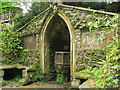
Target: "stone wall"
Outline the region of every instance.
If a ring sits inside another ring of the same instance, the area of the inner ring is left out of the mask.
[[[59,5],[59,7],[58,11],[62,12],[67,16],[71,23],[75,31],[75,40],[77,44],[76,49],[77,56],[76,67],[76,71],[79,72],[81,70],[89,68],[92,66],[93,67],[97,67],[97,68],[101,66],[101,64],[100,64],[102,60],[105,60],[105,50],[101,50],[107,45],[111,42],[107,43],[107,40],[112,40],[112,38],[114,35],[114,31],[111,32],[107,34],[105,33],[110,31],[110,29],[108,29],[105,31],[106,30],[102,28],[106,27],[100,28],[100,31],[92,32],[89,31],[89,28],[88,23],[92,21],[94,22],[98,20],[98,18],[104,18],[102,22],[102,23],[104,26],[111,17],[111,19],[115,16],[108,13],[104,13],[95,11],[97,12],[90,10],[85,10],[84,8],[80,8],[76,7],[63,5]],[[102,38],[100,40],[96,40],[100,37]],[[105,19],[106,17],[110,17],[109,18]],[[102,40],[102,44],[101,42]]]
[[[37,16],[34,18],[29,22],[19,29],[20,34],[24,35],[22,36],[35,34],[40,34],[42,27],[45,22],[45,21],[50,14],[51,14],[52,10],[51,6],[50,8],[46,9],[45,11],[41,13]]]
[[[104,44],[105,45],[100,45],[100,40],[93,42],[91,42],[95,39],[99,39],[97,38],[101,37],[103,41],[103,39],[101,33],[105,36],[110,37],[114,36],[114,33],[112,34],[105,35],[103,31],[104,25],[100,32],[94,32],[94,33],[89,31],[89,25],[88,25],[91,21],[95,22],[99,19],[97,18],[103,18],[110,17],[102,20],[102,24],[105,25],[109,19],[114,17],[116,15],[110,13],[106,13],[101,11],[96,11],[88,9],[80,8],[72,6],[62,5],[57,5],[58,8],[55,9],[55,12],[54,11],[54,8],[51,7],[46,10],[28,23],[20,29],[19,33],[24,35],[23,36],[29,35],[27,36],[35,35],[36,37],[36,48],[29,52],[28,52],[26,60],[27,61],[31,63],[33,61],[39,61],[39,55],[40,55],[39,50],[39,44],[40,46],[39,37],[40,33],[43,26],[44,25],[47,18],[49,16],[54,12],[54,13],[60,12],[64,13],[67,17],[69,20],[75,31],[75,35],[74,36],[76,44],[77,44],[75,48],[76,48],[77,57],[75,58],[77,59],[76,66],[77,66],[76,69],[77,72],[83,69],[89,68],[92,64],[93,67],[97,67],[100,66],[100,63],[102,59],[105,59],[105,52],[100,48],[104,48],[108,43]],[[108,40],[111,38],[106,38],[103,42],[103,43]],[[39,54],[35,54],[35,53],[39,53]],[[37,57],[35,56],[37,55]],[[109,29],[108,30],[109,32]]]
[[[23,44],[24,49],[27,49],[24,54],[23,54],[20,56],[25,58],[23,59],[25,59],[23,64],[26,66],[30,66],[31,65],[36,66],[40,65],[40,54],[39,49],[40,41],[39,43],[40,39],[39,41],[40,35],[40,33],[42,29],[43,25],[45,22],[47,18],[51,13],[52,11],[51,7],[47,9],[41,13],[29,22],[19,29],[19,34],[22,35],[23,42],[24,46]]]
[[[40,57],[39,59],[40,55],[39,50],[27,50],[29,51],[25,51],[23,55],[22,53],[21,57],[24,57],[24,60],[23,65],[27,66],[31,66],[31,65],[36,67],[37,66],[40,64]]]
[[[101,62],[102,64],[102,60],[105,60],[105,54],[106,54],[104,50],[91,50],[93,49],[89,50],[91,49],[85,50],[81,49],[78,55],[79,55],[77,59],[77,64],[76,71],[78,72],[84,69],[91,68],[89,67],[98,68],[102,66]]]

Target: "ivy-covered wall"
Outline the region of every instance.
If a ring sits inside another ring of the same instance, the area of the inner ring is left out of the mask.
[[[83,50],[84,49],[80,50],[79,55],[77,59],[77,64],[76,71],[79,72],[82,70],[86,69],[91,67],[96,68],[102,67],[102,63],[101,65],[103,59],[104,61],[105,59],[105,51],[103,50],[98,49],[96,50],[89,49]]]
[[[111,26],[107,25],[107,23],[111,19],[115,17],[117,15],[113,13],[110,13],[99,11],[92,10],[81,8],[71,6],[63,5],[57,5],[57,8],[55,9],[54,8],[50,7],[42,13],[40,14],[39,15],[24,26],[22,28],[21,27],[19,32],[24,36],[31,35],[36,35],[36,49],[33,49],[33,50],[26,53],[26,62],[33,63],[36,61],[39,62],[39,55],[40,57],[39,48],[41,46],[39,46],[41,42],[39,42],[39,40],[40,36],[39,36],[45,22],[48,16],[49,16],[55,11],[55,13],[60,12],[64,13],[67,17],[69,20],[75,31],[75,35],[76,49],[76,71],[78,72],[81,70],[86,69],[92,66],[94,67],[98,67],[101,66],[101,60],[105,59],[105,51],[101,50],[101,48],[104,48],[104,45],[109,45],[108,44],[107,42],[103,45],[102,46],[100,42],[102,39],[104,43],[106,40],[110,40],[112,36],[114,36],[114,33],[111,34],[113,35],[108,34],[108,35],[102,34],[100,33],[105,33],[106,28],[108,31]],[[97,32],[89,32],[94,28],[96,28],[97,30]],[[94,43],[94,39],[99,39],[99,38],[101,39],[95,42]],[[109,36],[111,37],[109,38],[102,38],[105,36]],[[101,25],[102,28],[98,28],[98,25]],[[94,22],[94,27],[90,27]],[[105,35],[103,36],[101,35]],[[107,26],[107,29],[106,27]]]
[[[52,8],[50,7],[44,11],[37,16],[29,22],[27,23],[17,31],[21,32],[19,33],[22,34],[23,36],[27,35],[38,34],[40,34],[40,32],[44,23],[45,23],[45,21],[52,11]]]
[[[52,10],[51,6],[50,8],[47,9],[41,13],[29,22],[24,25],[26,26],[21,27],[18,32],[19,32],[20,35],[22,35],[23,45],[24,49],[28,49],[24,51],[26,53],[21,54],[20,57],[24,57],[25,58],[24,63],[23,65],[27,66],[34,65],[32,66],[36,66],[40,65],[40,54],[39,50],[40,46],[39,47],[40,43],[39,41],[40,35],[40,33],[44,23],[45,23],[45,21],[50,14],[50,13]]]
[[[62,12],[67,16],[71,23],[75,31],[75,40],[77,44],[76,47],[77,58],[76,65],[76,71],[79,72],[81,70],[89,68],[93,66],[95,69],[95,67],[97,68],[101,67],[102,64],[101,63],[102,60],[105,60],[106,53],[106,50],[101,50],[106,46],[110,44],[112,42],[108,42],[106,41],[111,41],[115,33],[110,29],[112,27],[108,25],[108,26],[106,25],[110,20],[116,16],[109,13],[105,13],[97,11],[94,11],[83,8],[74,7],[72,6],[60,5],[58,11]],[[96,31],[93,32],[93,31],[90,32],[93,28],[89,26],[93,26],[91,25],[93,24],[95,28],[96,26]],[[101,25],[103,27],[101,28],[100,26],[99,30],[97,25]],[[116,23],[110,23],[114,25]],[[111,32],[109,31],[111,30]]]

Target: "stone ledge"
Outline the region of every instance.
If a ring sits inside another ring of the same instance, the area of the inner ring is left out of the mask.
[[[17,65],[7,65],[3,66],[0,66],[0,69],[5,70],[3,69],[8,69],[17,68]]]
[[[76,9],[81,10],[93,12],[97,12],[103,14],[113,15],[113,16],[117,15],[118,17],[119,14],[109,12],[97,10],[91,9],[80,7],[72,6],[68,5],[58,4],[58,6],[62,6],[63,7]]]
[[[83,73],[83,72],[77,72],[73,74],[73,76],[74,78],[79,78],[79,79],[88,79],[88,77],[86,77],[86,75],[92,75],[91,73]],[[90,77],[89,78],[90,78]]]
[[[26,66],[22,66],[12,65],[7,65],[3,66],[0,66],[0,70],[9,69],[15,68],[20,69],[24,69],[28,71],[35,71],[37,69],[35,68]]]

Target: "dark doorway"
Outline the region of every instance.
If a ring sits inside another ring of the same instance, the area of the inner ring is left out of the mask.
[[[67,26],[65,22],[60,17],[56,15],[50,22],[47,28],[45,35],[45,43],[44,41],[45,45],[44,43],[45,53],[45,63],[44,61],[45,65],[46,70],[45,68],[45,70],[49,72],[47,73],[56,73],[55,64],[55,53],[58,52],[70,52],[70,34]],[[69,72],[67,73],[69,73],[68,77],[70,78],[70,69],[69,67]],[[70,63],[69,66],[70,68]]]

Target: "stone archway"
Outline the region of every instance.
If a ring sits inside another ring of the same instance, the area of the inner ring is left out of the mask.
[[[56,16],[53,12],[53,14],[50,15],[52,16],[49,16],[43,26],[43,28],[41,32],[40,39],[40,62],[41,66],[40,64],[42,71],[43,75],[44,74],[48,72],[49,70],[50,69],[46,69],[46,64],[50,65],[49,64],[49,62],[46,63],[45,60],[46,56],[45,58],[46,54],[50,51],[45,48],[49,47],[49,45],[46,41],[46,35],[47,29],[50,23],[55,16],[56,18]],[[70,77],[75,71],[75,63],[76,57],[75,59],[76,53],[76,49],[75,51],[76,47],[75,39],[74,38],[75,34],[74,30],[69,20],[65,15],[64,13],[58,12],[57,16],[63,20],[66,25],[67,26],[70,38],[69,42],[70,46],[69,44],[70,48]],[[49,58],[49,56],[46,57]]]

